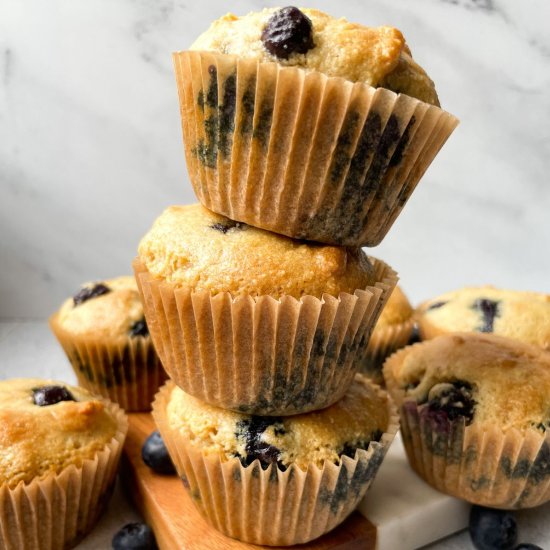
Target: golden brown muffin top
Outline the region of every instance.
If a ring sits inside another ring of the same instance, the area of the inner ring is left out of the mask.
[[[98,337],[110,337],[147,336],[147,332],[142,305],[134,277],[128,276],[123,276],[99,282],[85,283],[77,294],[63,303],[56,317],[56,322],[65,330],[75,335],[84,335]]]
[[[51,473],[58,473],[70,464],[80,467],[85,459],[91,459],[108,444],[117,432],[117,421],[103,403],[95,398],[84,389],[49,380],[33,379],[13,379],[0,381],[0,485],[7,484],[11,489],[22,481],[26,483]],[[60,397],[64,399],[70,396],[75,400],[63,400],[56,402]],[[58,389],[43,390],[51,385]],[[41,406],[35,403],[46,403]]]
[[[209,211],[199,204],[169,207],[154,223],[152,228],[141,241],[139,247],[139,257],[153,276],[195,291],[209,291],[214,294],[226,291],[236,296],[248,294],[252,296],[269,295],[278,298],[285,294],[299,298],[304,295],[312,295],[320,298],[324,292],[337,297],[340,292],[354,293],[355,289],[363,289],[373,282],[373,270],[366,255],[359,249],[351,249],[295,240],[234,221]]]
[[[410,319],[414,311],[402,289],[398,286],[396,286],[389,298],[384,308],[381,313],[374,330],[389,326],[396,325],[406,322]]]
[[[343,454],[354,457],[356,448],[367,448],[370,441],[378,441],[388,428],[390,415],[387,395],[380,390],[376,391],[367,378],[361,375],[356,375],[355,381],[342,399],[332,406],[318,411],[286,417],[252,416],[214,407],[187,394],[174,385],[168,398],[166,416],[170,429],[175,430],[206,454],[221,454],[223,459],[239,457],[244,464],[249,464],[258,457],[264,465],[275,462],[284,467],[294,464],[305,470],[311,463],[321,467],[325,460],[337,462]]]
[[[208,30],[199,36],[190,49],[206,51],[214,51],[246,58],[255,58],[262,62],[276,62],[284,66],[294,66],[323,73],[331,77],[340,77],[355,82],[362,82],[375,87],[381,86],[399,93],[403,93],[435,105],[439,103],[433,82],[426,73],[412,58],[410,50],[399,30],[389,26],[374,28],[352,23],[343,18],[336,19],[316,9],[303,9],[299,10],[311,21],[311,36],[313,47],[304,53],[295,52],[285,59],[274,55],[267,50],[262,41],[262,34],[269,20],[279,8],[267,8],[259,12],[254,12],[240,17],[232,14],[228,14],[213,22]]]
[[[463,331],[490,332],[540,346],[544,349],[550,350],[550,295],[540,293],[498,289],[491,286],[468,287],[441,295],[421,304],[417,309],[422,329],[422,323],[428,323],[441,333]]]
[[[389,389],[399,401],[411,399],[435,411],[443,411],[451,420],[458,415],[465,416],[468,424],[497,424],[504,430],[511,428],[523,430],[533,427],[543,431],[550,426],[550,354],[535,346],[491,334],[456,333],[442,336],[404,349],[385,362],[385,374]],[[392,379],[397,382],[397,392],[393,388]]]

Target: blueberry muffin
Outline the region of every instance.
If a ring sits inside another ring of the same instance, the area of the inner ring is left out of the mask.
[[[65,351],[77,376],[80,385],[95,393],[111,399],[129,411],[148,411],[155,393],[167,377],[154,348],[149,333],[135,279],[129,275],[103,281],[84,284],[72,298],[68,298],[50,319],[50,327]]]
[[[325,407],[337,401],[346,391],[365,351],[368,334],[396,281],[396,275],[384,262],[368,257],[359,249],[349,249],[297,241],[240,223],[211,212],[198,205],[169,207],[158,219],[139,245],[139,255],[134,264],[147,320],[155,346],[170,377],[186,392],[213,405],[251,414],[272,415],[289,415]]]
[[[330,16],[319,11],[288,7],[281,9],[270,8],[240,17],[230,14],[214,22],[187,51],[174,53],[187,164],[194,190],[203,205],[230,218],[288,236],[346,246],[375,246],[380,242],[400,212],[426,169],[459,122],[451,115],[441,110],[433,82],[414,60],[401,32],[393,27],[370,28]]]
[[[467,287],[441,295],[425,302],[418,307],[417,312],[419,327],[422,339],[429,339],[441,334],[459,331],[493,333],[536,345],[550,351],[550,295],[541,293],[498,289],[491,286],[483,287]]]
[[[367,354],[360,370],[380,385],[384,383],[382,368],[385,359],[395,351],[409,343],[413,335],[415,323],[413,315],[414,311],[406,296],[400,287],[397,285],[381,313],[368,342]]]
[[[398,427],[396,411],[386,393],[362,375],[356,375],[355,382],[340,401],[323,410],[289,417],[263,417],[238,413],[213,407],[185,393],[171,382],[158,393],[153,408],[153,415],[180,476],[199,510],[218,529],[230,536],[258,544],[285,545],[306,542],[330,530],[344,520],[361,499],[377,471]],[[259,508],[265,511],[260,519],[254,511]]]
[[[107,504],[114,482],[127,427],[126,417],[117,405],[92,395],[83,389],[48,380],[32,379],[0,380],[0,548],[7,550],[52,550],[72,547],[91,529]]]
[[[550,354],[535,346],[491,334],[453,333],[405,348],[392,355],[385,363],[384,374],[389,392],[400,407],[402,436],[410,463],[417,473],[435,488],[473,503],[498,508],[525,508],[539,505],[550,499]]]

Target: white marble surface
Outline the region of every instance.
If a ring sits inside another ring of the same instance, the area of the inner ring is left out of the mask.
[[[400,442],[396,441],[390,450],[365,500],[360,508],[379,529],[379,550],[412,550],[420,545],[457,531],[467,525],[468,505],[439,493],[422,482],[409,468]],[[51,378],[71,383],[77,382],[73,372],[61,348],[43,321],[0,322],[0,380],[14,376]],[[137,513],[118,487],[108,508],[93,532],[78,546],[78,550],[108,550],[113,535],[123,524],[140,519]],[[520,536],[520,541],[534,543],[546,549],[550,549],[550,503],[538,508],[517,513]],[[463,531],[425,547],[426,550],[456,550],[473,549],[467,531]]]
[[[67,0],[0,0],[0,318],[44,318],[83,281],[129,272],[138,241],[164,206],[194,201],[184,165],[177,100],[170,51],[185,48],[216,17],[231,9],[240,14],[277,1],[187,2],[180,0],[89,0],[80,3]],[[443,106],[463,120],[426,175],[404,211],[376,253],[394,265],[401,274],[404,287],[415,302],[464,284],[491,283],[507,287],[549,291],[550,253],[550,194],[547,180],[550,169],[550,32],[550,3],[546,0],[383,0],[335,2],[320,0],[306,4],[371,25],[390,23],[402,29],[416,57],[436,82]]]

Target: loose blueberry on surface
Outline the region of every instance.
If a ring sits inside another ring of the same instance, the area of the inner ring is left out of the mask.
[[[262,33],[261,38],[264,46],[269,53],[281,59],[288,59],[292,53],[305,53],[314,47],[312,36],[312,24],[310,19],[296,7],[290,6],[276,11],[269,19]]]
[[[453,421],[460,417],[464,417],[466,421],[466,426],[470,424],[474,416],[475,402],[472,396],[472,387],[468,382],[462,381],[457,381],[450,383],[442,383],[434,385],[428,394],[428,410],[431,415],[439,415],[443,414],[448,420]]]
[[[112,550],[157,550],[158,548],[153,531],[149,526],[143,523],[136,522],[127,524],[120,529],[114,536],[112,540]]]
[[[59,386],[48,385],[32,389],[33,395],[33,402],[38,406],[46,406],[53,405],[62,401],[76,401],[72,394],[65,387]]]
[[[517,540],[517,524],[514,515],[507,511],[487,508],[475,505],[471,508],[469,524],[469,531],[472,542],[478,550],[512,550],[516,544]]]
[[[158,431],[154,431],[147,439],[143,445],[142,450],[142,458],[145,464],[151,468],[154,472],[165,475],[174,475],[176,471],[167,449],[161,436]]]
[[[473,303],[473,309],[477,310],[481,312],[483,317],[483,322],[482,326],[478,330],[481,332],[489,333],[493,332],[494,320],[499,314],[499,302],[484,298],[480,298]]]
[[[528,543],[521,543],[514,548],[514,550],[542,550],[544,549],[539,546],[534,544]]]
[[[130,329],[130,336],[133,337],[142,336],[144,337],[149,335],[149,330],[145,318],[142,318],[133,324]]]
[[[85,302],[90,299],[97,297],[110,292],[112,290],[102,283],[98,283],[91,287],[85,287],[80,290],[73,298],[74,306],[77,306]]]

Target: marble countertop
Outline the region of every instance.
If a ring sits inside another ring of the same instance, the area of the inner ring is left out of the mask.
[[[15,376],[24,377],[37,377],[61,380],[70,383],[76,383],[75,376],[62,349],[44,321],[0,321],[0,380]],[[120,527],[129,522],[141,520],[138,514],[118,486],[108,507],[94,531],[78,546],[78,550],[108,550],[113,535]],[[537,544],[543,548],[550,548],[550,523],[547,519],[550,513],[550,503],[534,509],[517,512],[517,516],[521,542],[528,542]],[[467,531],[462,531],[424,548],[431,550],[463,550],[472,547]],[[402,543],[399,550],[412,550],[412,546]],[[392,511],[406,517],[402,506]],[[387,522],[385,529],[394,530],[395,526]],[[404,529],[411,529],[410,525],[399,525]],[[457,513],[461,512],[457,507],[450,507]],[[426,494],[426,490],[422,490],[422,494]],[[407,517],[401,521],[406,522]]]

